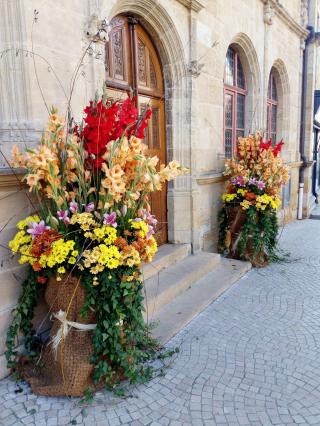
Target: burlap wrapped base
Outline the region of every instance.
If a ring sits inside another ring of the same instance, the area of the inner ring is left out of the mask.
[[[82,396],[86,388],[93,385],[91,377],[93,369],[93,365],[88,362],[93,351],[92,342],[92,331],[81,331],[71,328],[66,338],[62,340],[55,354],[51,343],[51,339],[55,336],[61,326],[60,320],[54,319],[50,335],[50,340],[42,353],[38,364],[40,368],[34,369],[30,372],[25,372],[25,378],[30,384],[33,392],[38,395],[55,396]],[[60,310],[67,312],[67,319],[78,323],[89,324],[95,323],[94,313],[90,313],[86,318],[82,318],[79,313],[85,302],[85,291],[78,278],[70,277],[68,279],[64,278],[60,283],[54,279],[50,279],[47,286],[45,294],[45,298],[51,313],[56,313]]]

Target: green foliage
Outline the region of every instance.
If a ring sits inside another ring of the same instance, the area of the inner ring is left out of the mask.
[[[226,237],[229,226],[228,216],[225,208],[222,208],[219,213],[218,218],[219,229],[218,244],[218,252],[222,254],[227,254],[227,249],[225,245]]]
[[[142,293],[143,283],[137,279],[129,282],[121,280],[123,276],[139,276],[139,269],[130,267],[120,267],[114,270],[105,270],[98,275],[99,284],[94,286],[92,274],[84,272],[80,279],[86,290],[86,301],[80,312],[84,318],[89,311],[95,312],[95,321],[97,325],[92,335],[93,351],[90,361],[94,366],[93,377],[94,384],[98,386],[104,386],[108,389],[112,389],[119,394],[123,391],[116,386],[123,378],[128,379],[130,383],[143,383],[152,378],[153,370],[149,365],[145,366],[145,362],[155,358],[159,347],[156,341],[151,338],[143,319],[143,298]],[[8,368],[17,368],[16,338],[22,332],[25,337],[26,354],[31,357],[36,356],[35,344],[37,339],[32,324],[34,309],[38,301],[40,286],[37,281],[37,273],[30,269],[28,277],[23,284],[23,290],[11,325],[7,334],[7,349],[6,354]],[[89,403],[93,400],[94,389],[87,388],[80,403]]]
[[[15,370],[17,366],[16,360],[17,358],[17,353],[15,349],[17,337],[21,332],[24,336],[24,343],[26,355],[30,357],[36,356],[37,352],[37,338],[34,331],[32,321],[35,307],[38,301],[39,292],[40,286],[37,281],[37,273],[30,268],[27,279],[22,283],[22,293],[18,301],[18,305],[14,312],[13,320],[7,333],[6,345],[7,349],[5,353],[8,368]]]
[[[106,270],[99,274],[99,286],[92,285],[92,276],[87,274],[81,279],[87,293],[86,302],[81,312],[84,316],[90,309],[95,311],[97,325],[93,333],[93,347],[94,351],[90,361],[94,366],[93,379],[95,384],[103,384],[108,388],[113,388],[123,377],[134,383],[140,383],[150,379],[152,374],[149,368],[143,366],[144,362],[152,358],[157,348],[157,344],[148,334],[142,315],[143,309],[142,282],[138,280],[127,282],[121,281],[122,276],[129,276],[139,271],[135,268],[121,267],[111,271]]]
[[[228,245],[226,241],[228,233],[231,233],[231,228],[233,224],[229,220],[228,214],[225,207],[220,211],[219,220],[219,242],[218,244],[219,252],[238,259],[250,261],[254,266],[262,266],[269,262],[282,260],[277,247],[278,223],[276,210],[268,208],[264,210],[258,210],[253,207],[245,210],[245,217],[244,221],[236,235],[229,235],[230,240]],[[239,209],[241,207],[234,207]]]

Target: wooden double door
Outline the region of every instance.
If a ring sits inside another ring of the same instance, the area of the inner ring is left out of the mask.
[[[109,40],[106,44],[106,81],[110,97],[114,99],[125,99],[127,91],[132,91],[136,96],[139,109],[142,113],[145,108],[150,107],[152,111],[152,115],[145,133],[145,142],[148,147],[148,152],[151,156],[158,155],[161,164],[166,162],[165,110],[164,105],[164,88],[162,68],[155,48],[148,34],[134,17],[121,16],[114,17],[111,23],[111,29]],[[152,213],[156,216],[159,222],[156,235],[159,246],[167,241],[167,215],[166,186],[162,190],[152,194],[150,201]]]

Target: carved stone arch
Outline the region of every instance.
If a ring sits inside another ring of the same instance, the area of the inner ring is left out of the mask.
[[[289,78],[286,67],[282,59],[278,58],[273,64],[269,71],[267,76],[267,80],[269,80],[270,73],[273,72],[276,81],[278,98],[277,124],[278,132],[278,139],[288,140],[290,133],[290,89]],[[266,91],[268,88],[268,81],[266,81]]]
[[[247,92],[245,108],[245,128],[247,133],[256,131],[260,127],[259,112],[259,96],[261,93],[261,75],[257,53],[251,40],[245,33],[237,33],[231,40],[227,48],[232,47],[238,52],[245,75]]]

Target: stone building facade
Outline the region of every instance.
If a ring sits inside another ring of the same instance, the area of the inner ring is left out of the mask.
[[[9,173],[6,162],[12,145],[34,144],[39,139],[47,114],[46,106],[54,105],[64,112],[72,86],[72,109],[76,118],[80,117],[82,108],[106,80],[105,40],[95,40],[95,34],[105,18],[105,38],[112,37],[112,26],[116,17],[134,18],[143,31],[156,52],[161,68],[163,90],[165,149],[167,160],[175,158],[190,169],[190,175],[179,179],[167,188],[167,240],[171,243],[191,243],[193,252],[215,251],[218,231],[217,216],[224,184],[223,169],[226,154],[230,155],[236,136],[260,130],[276,139],[285,141],[283,157],[290,167],[291,182],[284,190],[283,208],[279,214],[283,222],[294,220],[297,214],[299,169],[301,165],[299,146],[301,114],[302,59],[308,24],[317,25],[317,2],[300,0],[58,0],[45,4],[39,0],[1,0],[0,32],[0,142],[2,150],[0,180],[0,225],[2,230],[0,251],[3,258],[0,285],[0,375],[5,373],[3,336],[10,320],[10,312],[20,291],[17,276],[22,273],[9,258],[5,246],[13,231],[14,223],[32,209],[29,198],[17,183],[17,176]],[[313,45],[309,52],[308,78],[313,84],[308,86],[307,129],[306,136],[308,156],[311,152],[312,130],[311,114],[313,106],[311,94],[319,80],[315,76],[317,46]],[[312,204],[310,185],[305,184],[304,213],[308,214]],[[307,184],[310,178],[308,170],[305,176]]]

